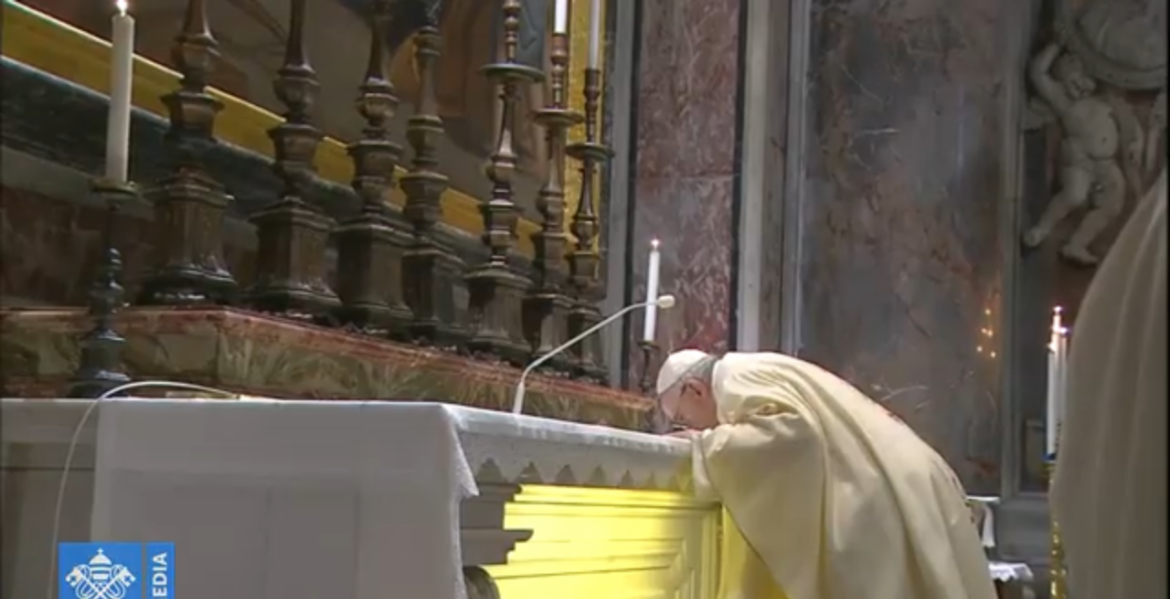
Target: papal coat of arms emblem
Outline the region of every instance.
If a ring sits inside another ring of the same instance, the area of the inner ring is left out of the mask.
[[[127,566],[115,563],[99,548],[96,553],[87,563],[75,565],[64,578],[72,589],[77,599],[125,599],[132,585],[137,579]]]

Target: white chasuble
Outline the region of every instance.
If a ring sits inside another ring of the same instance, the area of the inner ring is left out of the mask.
[[[1050,499],[1063,534],[1070,596],[1089,598],[1167,598],[1167,247],[1167,176],[1165,170],[1151,192],[1135,210],[1092,281],[1074,324],[1068,367],[1065,415],[1059,440],[1057,471]]]
[[[810,363],[779,354],[728,354],[714,367],[713,386],[721,424],[695,437],[694,456],[696,488],[721,500],[732,520],[725,534],[726,559],[721,599],[992,599],[996,597],[978,532],[974,527],[961,484],[943,459],[902,422],[843,380]]]

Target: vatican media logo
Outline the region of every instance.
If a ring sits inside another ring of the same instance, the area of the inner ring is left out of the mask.
[[[108,543],[60,543],[58,547],[58,599],[174,599],[174,543],[138,543],[112,542]]]

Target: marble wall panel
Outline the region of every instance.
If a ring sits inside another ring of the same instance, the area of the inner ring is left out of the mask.
[[[788,220],[799,221],[788,207],[786,190],[788,161],[797,157],[788,152],[790,98],[789,73],[792,68],[790,49],[793,43],[792,3],[767,0],[744,0],[748,12],[743,34],[743,74],[741,163],[739,189],[736,324],[735,346],[743,351],[761,351],[785,349],[785,278],[791,269],[785,265],[794,260],[785,244],[790,237],[786,232]]]
[[[732,194],[732,176],[702,178],[638,180],[636,197],[658,210],[640,210],[635,225],[638,230],[655,231],[665,249],[662,254],[660,292],[674,294],[678,301],[672,310],[658,312],[658,339],[664,351],[694,347],[724,350],[728,347],[728,310],[732,297],[728,239],[732,226],[730,209],[717,210],[710,207],[725,204]],[[648,247],[642,244],[636,247],[633,257],[637,282],[633,291],[636,298],[644,297]],[[634,332],[639,340],[642,332],[641,321]]]
[[[999,326],[1003,256],[999,207],[1008,174],[1001,160],[1005,130],[1004,86],[1020,74],[1008,72],[1012,8],[1010,0],[814,0],[811,18],[809,88],[804,178],[801,283],[800,355],[832,369],[890,407],[941,451],[973,492],[994,492],[998,489],[1000,366]]]
[[[732,276],[734,248],[733,202],[736,167],[737,72],[740,28],[740,0],[642,0],[637,97],[632,242],[627,259],[631,275],[630,300],[644,298],[648,245],[653,237],[663,242],[662,291],[676,294],[680,304],[660,317],[657,342],[665,350],[690,346],[724,350],[731,338],[730,317],[734,297]],[[642,333],[642,318],[632,318],[629,330],[629,381],[637,383],[642,371],[642,360],[636,344]]]

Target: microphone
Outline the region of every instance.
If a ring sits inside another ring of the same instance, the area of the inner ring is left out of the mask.
[[[672,308],[675,304],[675,296],[667,294],[660,296],[654,300],[629,305],[623,308],[532,362],[523,370],[515,390],[512,413],[517,414],[522,413],[525,393],[525,385],[528,375],[535,369],[574,345],[628,313],[637,309],[655,306],[664,310]]]

